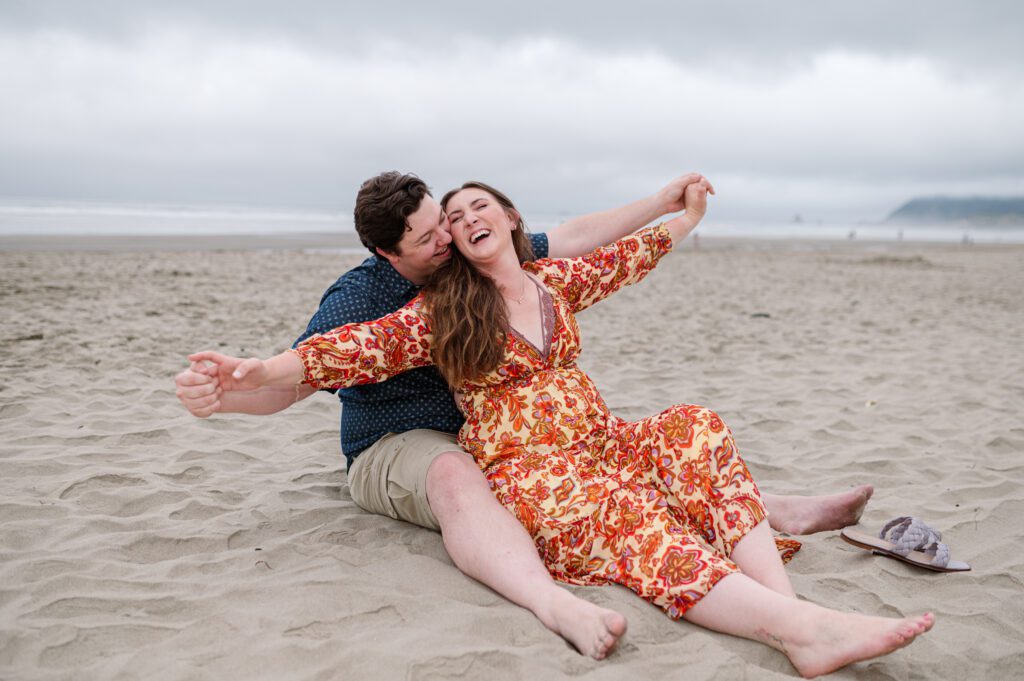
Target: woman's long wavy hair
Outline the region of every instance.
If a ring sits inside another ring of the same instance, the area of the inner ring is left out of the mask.
[[[498,367],[503,357],[509,323],[507,307],[496,284],[491,278],[475,269],[458,250],[453,248],[451,257],[433,274],[423,291],[431,321],[433,335],[432,354],[435,365],[452,389],[459,389],[467,381],[477,379]],[[512,241],[520,263],[532,260],[535,256],[520,213],[505,194],[482,182],[470,181],[444,195],[440,203],[445,209],[453,196],[460,191],[472,188],[483,190],[492,196],[511,216],[515,229],[512,233]]]

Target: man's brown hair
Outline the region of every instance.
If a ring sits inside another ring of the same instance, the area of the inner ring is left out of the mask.
[[[374,255],[378,249],[392,253],[400,253],[398,245],[408,228],[407,218],[418,209],[424,196],[430,196],[430,191],[426,184],[414,174],[402,174],[396,171],[388,171],[366,180],[359,189],[354,210],[354,225],[361,241]]]

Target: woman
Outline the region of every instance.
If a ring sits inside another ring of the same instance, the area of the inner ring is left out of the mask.
[[[581,347],[574,314],[628,284],[638,281],[703,217],[709,185],[701,181],[686,188],[686,214],[579,259],[530,261],[522,220],[507,197],[482,183],[469,183],[443,197],[457,251],[417,299],[401,310],[374,322],[344,326],[269,360],[236,360],[207,352],[191,357],[238,368],[221,378],[226,390],[297,384],[300,380],[322,388],[385,380],[407,369],[435,363],[458,395],[468,419],[459,436],[460,444],[477,459],[499,499],[530,531],[551,573],[562,581],[579,584],[623,583],[670,614],[715,630],[764,642],[784,652],[803,676],[814,676],[897,649],[933,626],[931,613],[907,619],[874,618],[831,611],[796,599],[772,540],[758,492],[725,425],[714,412],[684,404],[640,422],[626,423],[611,415],[590,379],[575,365]]]

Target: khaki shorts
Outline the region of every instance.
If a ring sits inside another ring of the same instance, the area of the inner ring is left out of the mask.
[[[426,489],[427,468],[443,452],[461,452],[454,435],[426,429],[417,429],[398,434],[388,434],[358,455],[348,471],[348,483],[353,500],[364,510],[415,524],[433,530],[440,530],[439,525],[429,506]]]

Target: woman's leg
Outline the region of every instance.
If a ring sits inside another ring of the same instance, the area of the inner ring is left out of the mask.
[[[664,609],[670,617],[681,618],[709,629],[761,642],[785,653],[801,674],[810,677],[826,673],[851,663],[883,655],[907,644],[916,636],[932,628],[932,614],[902,619],[870,617],[826,609],[767,587],[738,570],[738,566],[720,552],[707,546],[697,533],[693,533],[678,510],[659,503],[657,495],[627,494],[624,490],[617,497],[603,526],[616,532],[600,545],[612,547],[615,553],[607,558],[609,578],[634,590],[637,594]],[[741,560],[757,563],[772,554],[767,525],[763,521],[735,544]],[[770,583],[774,575],[763,576]]]
[[[778,552],[767,521],[762,521],[740,539],[735,545],[729,557],[747,577],[784,596],[795,598],[795,594]]]
[[[801,675],[808,678],[825,674],[855,662],[882,656],[908,644],[917,636],[929,630],[935,621],[932,613],[901,619],[873,617],[835,611],[783,595],[738,572],[722,578],[704,597],[683,614],[683,618],[702,627],[764,643],[786,654]]]
[[[551,630],[567,639],[583,654],[599,659],[609,654],[626,630],[626,619],[619,613],[605,609],[577,597],[554,582],[544,565],[531,538],[514,516],[498,503],[479,468],[465,452],[455,451],[442,454],[431,463],[426,480],[429,504],[440,526],[445,546],[457,568],[515,603],[530,610]]]
[[[703,407],[692,405],[677,405],[656,416],[633,423],[620,423],[605,458],[643,478],[650,485],[660,490],[685,518],[684,522],[702,543],[730,559],[749,576],[784,595],[792,597],[794,593],[785,573],[767,522],[765,507],[728,429],[717,414]]]

